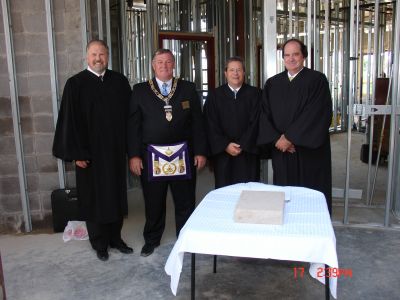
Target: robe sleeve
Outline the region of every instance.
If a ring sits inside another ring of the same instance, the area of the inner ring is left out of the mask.
[[[213,91],[208,94],[206,102],[204,106],[204,110],[206,121],[207,134],[210,148],[211,155],[215,155],[224,152],[230,141],[228,137],[224,135],[223,131],[220,126],[216,95],[214,91]]]
[[[142,114],[139,103],[140,96],[138,95],[140,94],[137,90],[137,86],[134,86],[132,92],[131,97],[129,103],[128,115],[127,124],[127,147],[128,157],[131,158],[135,156],[141,156],[142,140]]]
[[[256,142],[258,131],[259,117],[260,113],[261,97],[261,90],[258,88],[256,93],[251,93],[252,98],[248,100],[251,106],[250,111],[249,123],[245,131],[240,138],[239,143],[242,149],[246,152],[257,154],[258,150],[256,146]]]
[[[194,155],[200,155],[207,156],[208,152],[208,147],[207,138],[205,130],[204,117],[201,107],[200,100],[195,87],[194,83],[189,83],[192,87],[191,89],[190,102],[192,122],[192,131],[193,147]]]
[[[275,127],[272,118],[269,100],[269,90],[270,80],[267,80],[262,92],[261,106],[261,110],[259,120],[259,127],[258,132],[257,145],[268,145],[272,144],[280,138],[281,134]]]
[[[82,160],[90,160],[89,150],[85,148],[81,140],[81,136],[84,129],[79,121],[81,114],[77,103],[79,99],[77,94],[78,86],[77,81],[71,78],[67,80],[64,89],[61,104],[57,122],[52,151],[54,156],[65,161]]]
[[[316,149],[323,145],[328,137],[329,128],[331,123],[332,113],[332,103],[331,96],[327,79],[323,74],[319,74],[318,78],[313,79],[311,84],[309,86],[308,98],[306,103],[298,117],[290,125],[285,133],[285,137],[296,146],[300,146],[312,149]]]

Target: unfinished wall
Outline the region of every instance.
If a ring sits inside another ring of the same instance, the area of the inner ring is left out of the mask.
[[[33,223],[42,221],[47,216],[51,215],[50,196],[51,191],[59,187],[56,159],[52,156],[51,151],[54,129],[51,94],[49,56],[47,34],[45,4],[45,0],[12,0],[10,6],[13,38],[21,124],[30,209]],[[0,11],[0,163],[0,230],[6,229],[18,232],[23,229],[23,218],[17,167],[17,163],[11,106],[10,91],[5,43],[5,38],[2,11]],[[53,0],[53,10],[55,33],[57,71],[60,95],[67,78],[83,69],[82,38],[80,16],[80,0]],[[69,180],[71,185],[75,184]]]

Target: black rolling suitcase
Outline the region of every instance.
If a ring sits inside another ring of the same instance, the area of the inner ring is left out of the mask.
[[[53,191],[51,195],[51,201],[53,222],[53,226],[54,232],[63,232],[68,222],[68,221],[72,221],[79,220],[79,211],[77,197],[77,192],[75,187],[70,189],[58,189]]]

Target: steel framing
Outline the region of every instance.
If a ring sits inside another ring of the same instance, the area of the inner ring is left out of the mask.
[[[19,187],[21,199],[24,221],[24,227],[26,232],[32,231],[32,225],[30,211],[29,198],[27,190],[27,184],[24,154],[20,116],[19,112],[18,89],[16,76],[15,55],[13,46],[12,29],[12,25],[10,13],[10,6],[8,0],[1,0],[2,8],[3,23],[4,25],[5,41],[10,90],[10,95],[12,112],[13,128],[18,166],[18,171]]]
[[[46,16],[47,33],[49,54],[50,74],[51,92],[52,104],[54,127],[55,128],[57,123],[59,106],[58,103],[59,94],[57,66],[56,62],[54,34],[54,26],[53,17],[52,0],[45,0]],[[59,183],[60,189],[65,188],[66,184],[65,171],[65,167],[63,161],[57,158],[57,163]]]

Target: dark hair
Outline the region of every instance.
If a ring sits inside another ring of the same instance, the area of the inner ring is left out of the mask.
[[[173,59],[174,62],[175,60],[175,58],[172,52],[170,51],[172,50],[166,49],[161,48],[157,50],[153,53],[152,58],[152,62],[157,55],[166,54],[170,54]]]
[[[297,43],[300,47],[301,52],[304,58],[307,58],[308,54],[307,48],[305,44],[300,40],[295,38],[293,38],[288,40],[283,44],[282,49],[282,59],[284,56],[284,51],[285,47],[288,43],[293,42]]]
[[[109,52],[109,48],[107,44],[104,40],[96,39],[91,39],[93,40],[89,41],[86,47],[86,51],[88,51],[91,45],[94,44],[99,44],[103,46],[105,49],[106,47],[107,52]]]
[[[244,73],[245,71],[245,66],[244,61],[241,57],[237,56],[232,56],[234,57],[231,57],[226,60],[225,66],[225,70],[226,72],[229,64],[229,63],[234,62],[240,62],[242,66]]]

